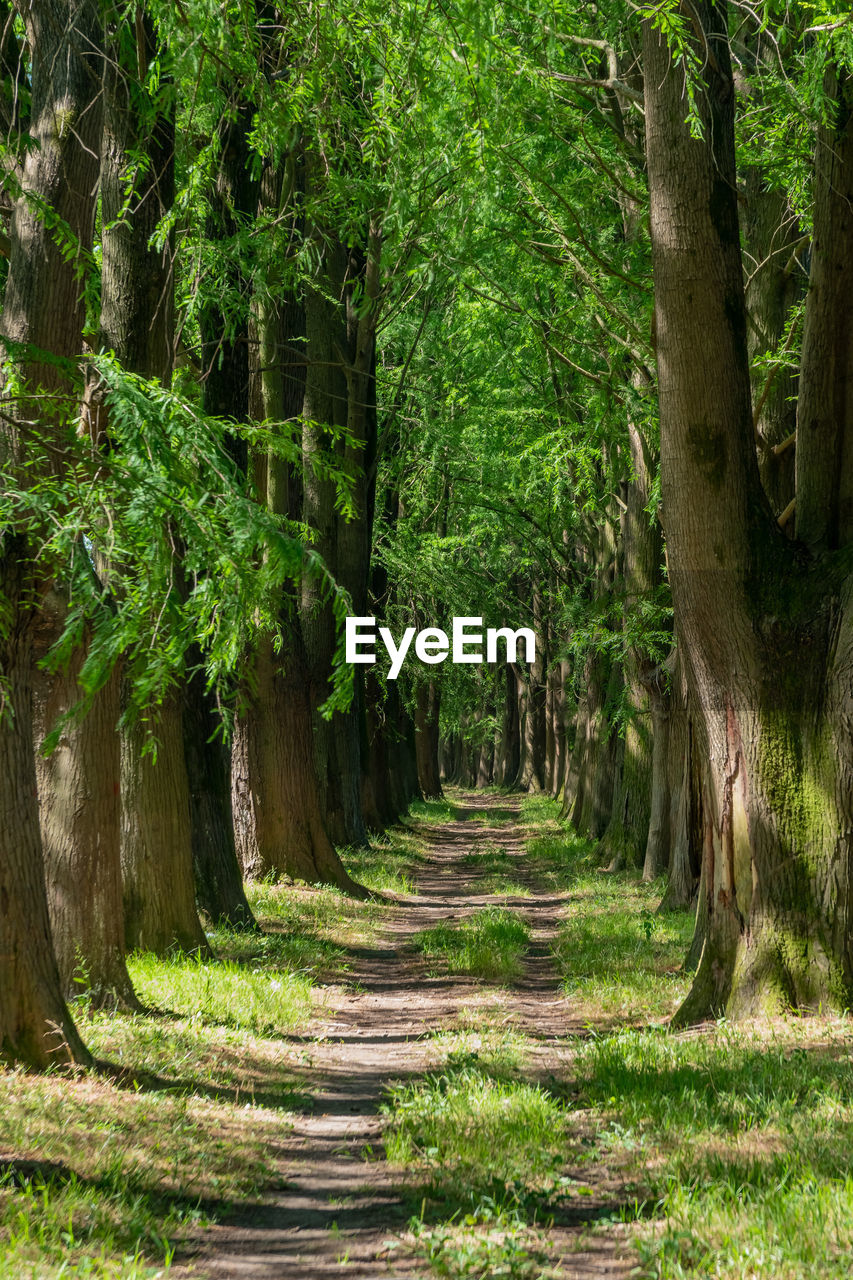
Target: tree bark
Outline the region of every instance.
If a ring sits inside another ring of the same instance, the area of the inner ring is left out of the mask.
[[[213,924],[241,930],[258,928],[246,897],[241,871],[237,858],[231,796],[230,750],[219,738],[220,720],[204,682],[203,672],[196,667],[189,675],[183,691],[182,725],[190,807],[190,825],[194,879],[197,904]]]
[[[343,450],[334,432],[348,423],[348,387],[343,362],[347,358],[346,287],[348,257],[343,246],[334,238],[316,234],[319,262],[316,279],[306,296],[307,369],[305,391],[303,441],[304,467],[304,520],[316,533],[316,547],[338,581],[338,540],[341,523],[336,510],[334,483],[320,471],[320,459],[328,449],[341,461]],[[336,644],[336,628],[331,605],[321,599],[317,585],[307,581],[303,584],[301,622],[310,672],[315,762],[326,825],[332,839],[337,845],[364,844],[367,838],[360,807],[360,742],[354,710],[325,720],[318,711],[328,697]]]
[[[120,674],[114,671],[103,688],[97,691],[82,723],[67,723],[56,748],[45,758],[37,746],[82,695],[76,680],[85,655],[76,653],[67,672],[58,675],[36,671],[34,717],[40,821],[48,898],[55,953],[65,996],[85,994],[96,1007],[115,1005],[134,1010],[138,1005],[126,967],[120,859],[120,741],[117,726],[120,710]]]
[[[687,654],[692,695],[709,753],[703,799],[705,940],[694,984],[676,1020],[691,1021],[725,1010],[731,1017],[779,1007],[849,1007],[853,986],[851,941],[853,793],[850,684],[853,673],[853,615],[845,566],[835,558],[816,564],[781,535],[761,484],[755,452],[734,161],[734,97],[724,4],[704,2],[684,9],[701,67],[695,94],[704,137],[693,137],[684,116],[683,79],[659,33],[647,21],[643,41],[660,402],[663,511],[678,639]],[[836,353],[831,372],[801,378],[800,420],[807,424],[797,461],[798,501],[803,500],[801,535],[815,547],[841,545],[848,537],[847,500],[851,455],[849,408],[849,277],[853,240],[842,238],[850,209],[834,225],[828,215],[849,194],[850,116],[840,84],[830,126],[833,156],[821,134],[816,171],[814,282],[808,299],[803,368],[818,350]],[[823,413],[827,395],[836,413]]]
[[[171,379],[174,347],[172,246],[168,242],[159,250],[151,243],[159,223],[174,201],[175,119],[156,113],[151,121],[138,104],[134,72],[123,71],[116,49],[105,79],[105,123],[101,178],[103,222],[103,277],[101,323],[103,339],[129,371],[168,383]],[[175,693],[151,717],[158,744],[157,755],[145,754],[146,728],[141,722],[123,731],[121,746],[121,856],[127,946],[163,953],[179,948],[192,952],[209,950],[195,907],[189,785],[184,754],[182,697]],[[150,17],[142,13],[139,27],[146,64],[157,52],[156,34]],[[141,151],[149,161],[136,173],[129,198],[125,188]]]
[[[139,722],[122,734],[122,866],[126,937],[128,947],[164,955],[176,950],[209,953],[209,947],[197,915],[193,874],[189,792],[184,753],[182,705],[179,695],[173,695],[158,709],[150,727],[158,743],[156,760],[143,752],[148,740],[147,727]]]
[[[834,64],[827,69],[824,86],[829,119],[818,131],[814,164],[814,225],[810,280],[804,327],[800,377],[796,459],[796,535],[814,551],[845,547],[853,540],[853,315],[849,304],[853,289],[853,75]]]
[[[500,737],[499,759],[495,772],[496,785],[509,788],[514,785],[519,770],[521,749],[516,684],[516,676],[512,666],[508,662],[505,666],[503,708]]]
[[[195,665],[183,688],[184,749],[189,789],[193,864],[198,905],[213,923],[243,929],[257,927],[246,896],[236,850],[230,769],[232,756],[216,736],[222,724],[212,690],[208,689],[200,669],[201,653],[194,653]],[[209,298],[201,312],[199,324],[202,339],[203,405],[206,414],[240,424],[249,419],[249,287],[236,261],[231,262],[227,273],[230,287],[243,298],[243,311],[229,318],[217,301]],[[252,160],[248,138],[252,117],[251,106],[241,97],[219,127],[220,154],[206,222],[206,235],[226,253],[232,252],[234,239],[258,209],[258,183],[252,175]],[[228,451],[243,474],[247,473],[248,455],[245,439],[229,430],[226,437]]]
[[[281,655],[274,652],[272,637],[262,637],[255,658],[250,703],[241,715],[232,755],[232,793],[239,858],[249,879],[273,874],[313,883],[331,883],[359,896],[365,891],[349,877],[329,837],[314,760],[309,667],[304,647],[296,589],[285,591],[279,619],[284,639]],[[258,367],[253,373],[253,408],[268,422],[285,424],[297,420],[302,407],[305,371],[302,357],[305,317],[301,302],[284,288],[279,305],[257,298],[254,308],[258,347]],[[297,470],[271,450],[256,469],[264,474],[263,496],[270,511],[296,522],[302,514],[303,493]],[[279,188],[263,186],[261,200],[271,200]]]
[[[424,799],[440,798],[443,794],[438,759],[439,739],[440,687],[436,681],[420,681],[416,689],[415,726],[415,737],[419,786]]]
[[[0,710],[0,1055],[39,1069],[58,1062],[90,1062],[65,1003],[53,946],[45,885],[31,719],[33,657],[29,632],[30,594],[29,553],[23,539],[7,532],[0,546],[0,589],[14,619],[14,625],[0,632],[0,668],[5,698]]]
[[[0,442],[2,461],[18,468],[27,448],[23,422],[32,418],[58,437],[56,469],[62,468],[65,417],[74,415],[74,395],[63,372],[39,353],[73,359],[81,354],[85,316],[80,279],[86,272],[92,244],[102,109],[99,90],[104,61],[98,6],[91,0],[71,4],[46,0],[42,5],[18,5],[32,59],[30,137],[20,176],[23,195],[14,202],[10,232],[9,268],[3,304],[2,338],[34,348],[18,369],[23,385],[53,396],[52,402],[16,399],[5,417]],[[0,711],[0,797],[0,1037],[5,1053],[41,1067],[52,1061],[88,1061],[64,1002],[49,924],[32,734],[34,632],[42,650],[55,639],[64,604],[53,610],[49,605],[50,583],[35,580],[30,553],[22,538],[10,530],[4,535],[0,568],[5,599],[2,651],[4,685],[9,701]],[[69,815],[61,812],[64,798],[58,790],[50,799],[65,838]],[[76,754],[73,767],[79,781],[91,761]],[[71,705],[60,694],[57,711]],[[76,700],[74,685],[63,693]],[[96,836],[89,827],[86,842]]]
[[[245,778],[242,802],[249,811],[252,841],[243,845],[244,871],[249,878],[283,875],[300,882],[333,884],[356,896],[366,896],[366,891],[349,877],[327,835],[320,804],[313,763],[310,705],[304,660],[300,662],[298,640],[294,635],[287,647],[284,668],[269,641],[263,642],[256,660],[256,702],[245,711],[245,769],[235,769],[235,778]]]

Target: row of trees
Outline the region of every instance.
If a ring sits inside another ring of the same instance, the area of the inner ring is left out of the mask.
[[[599,6],[582,23],[552,9],[538,39],[522,44],[529,74],[519,106],[485,142],[488,160],[450,305],[436,321],[438,345],[461,372],[426,351],[418,373],[423,417],[441,416],[423,443],[424,473],[412,468],[405,529],[390,540],[394,570],[429,614],[489,612],[537,627],[540,659],[508,676],[445,669],[440,686],[444,771],[461,782],[513,784],[562,796],[564,818],[594,841],[603,866],[641,865],[647,878],[669,873],[664,906],[698,905],[690,962],[698,971],[682,1020],[780,1007],[848,1006],[851,992],[848,539],[849,362],[850,18],[829,6],[648,5],[643,22],[617,5]],[[438,565],[451,555],[460,569],[449,584]]]
[[[252,929],[242,877],[275,874],[359,891],[340,854],[400,817],[414,794],[437,795],[441,777],[552,791],[575,827],[598,838],[602,863],[669,873],[668,903],[697,905],[696,980],[682,1018],[779,1003],[847,1005],[851,989],[849,488],[850,28],[845,15],[720,3],[592,6],[297,3],[40,0],[0,7],[4,235],[0,747],[0,1036],[5,1054],[34,1063],[87,1058],[65,1001],[77,992],[134,1007],[125,949],[206,951],[204,919]],[[349,610],[400,630],[465,615],[537,630],[537,661],[497,667],[405,667],[400,681],[342,663],[341,620]]]

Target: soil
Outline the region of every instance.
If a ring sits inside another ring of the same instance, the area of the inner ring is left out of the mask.
[[[525,1033],[534,1044],[526,1068],[531,1078],[569,1080],[572,1040],[587,1033],[562,994],[549,949],[566,898],[542,891],[526,864],[519,797],[504,797],[490,805],[482,796],[464,794],[454,804],[455,821],[431,828],[429,855],[418,876],[416,895],[397,898],[375,947],[355,950],[349,984],[334,989],[320,1018],[289,1047],[312,1085],[313,1110],[297,1117],[289,1137],[278,1153],[282,1184],[263,1204],[245,1207],[192,1241],[194,1260],[170,1274],[202,1280],[319,1280],[332,1275],[351,1280],[421,1280],[435,1273],[406,1247],[407,1225],[414,1207],[405,1194],[405,1175],[384,1160],[380,1109],[388,1082],[420,1076],[438,1064],[433,1032],[459,1027],[460,1013],[484,1008]],[[532,937],[522,976],[510,987],[498,987],[463,977],[430,977],[411,945],[413,935],[438,923],[457,921],[479,908],[496,903],[517,910],[531,925]],[[628,1277],[637,1265],[628,1227],[612,1222],[595,1227],[629,1198],[615,1171],[585,1164],[580,1176],[589,1194],[559,1213],[546,1235],[556,1275],[572,1278]],[[478,893],[478,869],[465,864],[466,856],[484,844],[498,845],[518,863],[518,881],[530,889],[530,897]],[[487,825],[492,814],[499,817],[499,825]]]

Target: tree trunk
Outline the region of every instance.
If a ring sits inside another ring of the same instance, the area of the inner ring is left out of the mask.
[[[389,748],[394,754],[395,765],[390,774],[398,812],[404,813],[412,801],[422,798],[418,774],[415,721],[405,706],[396,684],[387,690],[387,714],[389,729]]]
[[[419,786],[424,799],[440,798],[443,794],[441,785],[438,759],[439,737],[440,688],[436,681],[420,681],[416,690],[415,735]]]
[[[220,725],[219,717],[212,708],[210,694],[204,686],[203,672],[197,668],[189,676],[185,686],[182,713],[184,752],[189,792],[190,824],[196,902],[213,924],[242,930],[258,928],[245,894],[240,866],[237,859],[232,809],[229,749],[217,736]]]
[[[122,817],[122,865],[127,947],[165,955],[174,950],[209,953],[209,948],[196,911],[193,873],[189,791],[184,754],[182,706],[176,694],[160,707],[150,726],[158,744],[156,760],[143,752],[147,741],[146,726],[139,722],[123,734],[121,763]]]
[[[34,349],[17,370],[21,384],[54,394],[56,423],[45,416],[45,402],[17,397],[4,418],[0,440],[0,461],[18,469],[27,450],[25,422],[33,417],[47,433],[56,427],[61,447],[65,433],[64,414],[74,415],[73,393],[59,367],[40,357],[41,352],[72,359],[81,352],[85,312],[79,273],[85,273],[92,245],[102,108],[100,91],[104,54],[98,7],[94,0],[72,3],[46,0],[41,5],[18,5],[32,59],[29,136],[20,180],[24,195],[14,203],[10,231],[9,268],[2,311],[2,337]],[[22,538],[6,532],[0,565],[5,606],[2,644],[3,688],[9,701],[0,711],[0,946],[0,1042],[5,1053],[41,1067],[52,1061],[89,1060],[65,1006],[49,925],[32,734],[34,630],[43,649],[56,637],[56,611],[39,606],[49,595],[49,584],[34,580],[31,555]],[[51,795],[51,832],[62,826],[64,839],[73,816],[63,812],[64,795]],[[95,831],[86,830],[87,870]],[[72,765],[78,778],[86,772],[88,759]],[[63,452],[60,446],[51,465],[61,469]],[[57,711],[67,709],[66,696],[57,697]]]
[[[5,703],[0,712],[0,1055],[40,1069],[56,1062],[86,1062],[90,1061],[65,1004],[53,947],[45,886],[39,818],[31,716],[33,660],[27,623],[30,590],[29,552],[22,539],[6,533],[0,557],[0,592],[21,625],[0,632],[0,667]]]
[[[132,74],[124,74],[117,60],[111,63],[105,84],[105,127],[101,179],[103,212],[103,299],[101,319],[103,338],[129,371],[170,382],[174,349],[172,256],[168,244],[158,251],[150,244],[156,228],[174,201],[175,120],[157,113],[151,121],[134,96]],[[173,695],[152,716],[158,754],[143,755],[147,732],[142,722],[123,731],[121,747],[121,860],[124,888],[126,938],[128,946],[164,954],[176,948],[192,952],[209,950],[195,907],[189,783],[183,752],[184,737],[181,695]],[[137,176],[128,211],[124,211],[128,171],[133,171],[139,150],[145,153],[150,161]],[[150,18],[142,14],[141,25],[146,61],[157,53],[156,35]]]
[[[251,878],[283,875],[297,881],[332,884],[360,897],[366,892],[349,877],[326,833],[313,768],[310,707],[304,664],[300,664],[295,640],[287,646],[287,664],[282,671],[278,657],[273,653],[271,641],[265,641],[256,660],[257,702],[245,712],[247,755],[247,800],[256,850],[254,861],[244,863],[245,874]],[[273,786],[261,787],[258,780],[274,780]],[[264,713],[256,718],[256,707],[264,707]]]
[[[347,251],[334,234],[315,228],[313,240],[318,262],[315,279],[306,290],[305,305],[308,362],[303,415],[304,519],[317,532],[316,546],[338,583],[350,593],[356,613],[364,613],[369,575],[372,517],[372,484],[367,477],[376,449],[375,372],[375,326],[377,321],[380,243],[378,231],[371,225],[365,249]],[[363,845],[367,839],[361,808],[361,737],[357,698],[347,714],[337,712],[327,721],[319,712],[328,696],[336,646],[336,627],[330,603],[321,601],[316,583],[304,582],[301,620],[310,673],[316,766],[327,827],[335,844]],[[323,452],[331,448],[353,481],[354,510],[348,520],[337,511],[334,484],[320,471]],[[324,182],[318,157],[312,155],[305,164],[310,195]],[[352,443],[343,442],[336,432],[345,425]]]
[[[628,711],[621,771],[617,776],[612,817],[602,842],[602,853],[609,857],[611,871],[624,864],[636,867],[642,863],[649,839],[650,807],[654,786],[654,730],[656,723],[664,727],[659,715],[655,721],[652,711],[658,667],[641,641],[625,645],[624,670]],[[622,569],[625,585],[625,606],[622,623],[624,633],[643,632],[643,610],[653,605],[661,576],[662,547],[659,524],[647,513],[652,494],[652,465],[646,442],[634,422],[628,421],[628,430],[632,477],[626,488],[626,503],[621,518]],[[667,758],[662,753],[658,760],[659,767]]]
[[[652,773],[649,823],[643,865],[643,881],[653,881],[667,870],[670,841],[670,795],[667,772],[670,742],[670,696],[664,687],[653,691],[651,695],[652,739]]]
[[[66,994],[86,990],[96,1003],[137,1007],[126,967],[120,867],[120,740],[117,732],[121,681],[117,672],[95,696],[84,720],[67,724],[57,749],[47,758],[37,755],[42,833],[50,909],[58,966]],[[172,165],[173,134],[155,135],[151,150],[155,181],[144,177],[131,218],[118,216],[124,206],[128,153],[147,146],[130,106],[130,76],[118,65],[119,50],[113,46],[103,69],[103,133],[100,140],[102,209],[102,318],[106,340],[131,368],[155,361],[164,373],[171,365],[167,336],[171,311],[169,293],[162,288],[162,270],[152,269],[147,244],[163,211],[157,186],[163,167]],[[83,658],[78,654],[69,672],[36,674],[35,729],[38,743],[82,696],[76,680]],[[96,428],[95,447],[106,437],[105,415],[101,409]],[[166,312],[165,322],[152,326],[146,322],[160,307]],[[153,50],[151,22],[145,19],[144,30]],[[109,566],[99,566],[104,580],[109,581]]]
[[[503,711],[500,737],[499,760],[495,772],[496,785],[509,788],[514,785],[519,770],[521,749],[516,682],[516,676],[512,666],[508,662],[505,666],[505,685]]]
[[[849,1008],[853,989],[851,927],[853,839],[853,776],[850,685],[853,674],[853,611],[844,559],[825,555],[816,574],[815,561],[781,535],[761,484],[755,452],[734,160],[734,98],[724,4],[703,2],[685,10],[702,70],[694,88],[704,137],[694,138],[684,117],[684,73],[650,23],[644,25],[646,118],[660,397],[662,496],[677,634],[689,661],[691,693],[709,749],[703,798],[703,888],[707,921],[701,963],[677,1021],[692,1021],[725,1010],[731,1017],[784,1006]],[[847,546],[853,521],[853,404],[849,392],[852,353],[849,299],[853,290],[853,138],[847,78],[829,75],[830,123],[819,131],[815,181],[815,238],[803,351],[797,460],[798,535],[814,549]]]
[[[191,832],[197,903],[213,923],[241,929],[257,927],[245,893],[236,851],[230,775],[231,754],[217,738],[221,722],[215,699],[199,668],[202,654],[194,654],[196,668],[184,686],[183,720],[185,757],[190,796]],[[238,317],[227,317],[215,300],[208,300],[201,312],[199,326],[202,339],[203,405],[206,414],[239,423],[249,419],[249,361],[248,286],[234,262],[229,270],[231,287],[244,296],[244,312]],[[252,160],[248,138],[253,113],[249,105],[239,95],[233,112],[219,123],[220,150],[216,177],[210,194],[206,233],[212,241],[230,243],[258,209],[258,184],[252,173]],[[233,431],[226,436],[229,452],[243,474],[248,468],[247,442]]]
[[[129,1009],[139,1008],[126,967],[120,857],[120,741],[117,726],[120,710],[120,674],[116,670],[94,697],[82,723],[67,722],[56,748],[46,758],[36,750],[40,818],[47,890],[55,952],[65,996],[84,993],[98,1008],[116,1004]],[[34,727],[36,747],[83,694],[76,681],[84,656],[80,651],[73,657],[70,670],[60,675],[35,671]]]
[[[232,755],[232,791],[238,852],[244,873],[250,879],[272,874],[312,883],[331,883],[357,895],[365,892],[351,880],[329,839],[314,762],[309,673],[294,589],[284,592],[279,620],[284,638],[281,654],[275,654],[272,637],[261,638],[254,662],[254,678],[250,704],[240,718]],[[304,312],[297,298],[283,289],[279,306],[257,299],[255,310],[259,366],[253,372],[253,409],[271,423],[294,422],[302,408],[304,372],[301,353],[304,330]],[[302,491],[296,470],[271,449],[258,469],[264,472],[263,495],[270,511],[294,521],[301,517]],[[277,189],[263,185],[261,200],[278,200]]]
[[[546,708],[547,721],[546,772],[546,788],[552,797],[558,797],[564,784],[567,748],[565,719],[566,703],[566,686],[568,663],[562,660],[551,662],[548,669]]]

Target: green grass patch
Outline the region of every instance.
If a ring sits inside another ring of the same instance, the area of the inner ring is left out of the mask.
[[[380,900],[357,900],[332,887],[320,886],[310,888],[266,880],[247,884],[247,896],[253,911],[267,933],[281,941],[271,945],[280,947],[282,956],[290,956],[295,967],[310,974],[318,981],[334,981],[344,976],[350,967],[349,947],[371,942],[381,926],[385,907]],[[241,945],[244,955],[251,955],[252,938]]]
[[[572,1115],[565,1102],[542,1085],[525,1080],[521,1075],[529,1044],[519,1033],[505,1029],[447,1032],[436,1035],[436,1046],[447,1055],[443,1068],[418,1081],[392,1086],[383,1109],[387,1158],[405,1169],[407,1193],[417,1210],[410,1222],[410,1246],[440,1275],[451,1277],[504,1277],[527,1280],[542,1276],[548,1257],[548,1240],[536,1224],[548,1215],[549,1208],[567,1194],[572,1181],[563,1173],[574,1146]]]
[[[471,812],[466,812],[463,808],[459,814],[460,818],[488,828],[505,826],[510,825],[518,821],[518,814],[516,810],[497,807],[493,808],[489,807]]]
[[[566,1152],[565,1112],[561,1104],[543,1087],[495,1073],[479,1055],[462,1052],[452,1055],[445,1070],[414,1083],[394,1087],[386,1112],[389,1122],[384,1139],[389,1160],[427,1172],[436,1197],[469,1200],[483,1190],[514,1200],[517,1196],[517,1183],[533,1188],[564,1161]]]
[[[425,861],[422,841],[414,832],[400,828],[396,828],[380,836],[372,837],[368,848],[342,850],[341,856],[349,872],[354,879],[377,893],[394,893],[411,895],[416,892],[415,878],[417,867]]]
[[[519,857],[510,855],[498,845],[494,843],[482,842],[463,859],[462,865],[478,877],[474,886],[477,893],[510,896],[530,896],[530,889],[520,878]]]
[[[111,1071],[33,1076],[17,1070],[0,1070],[0,1274],[4,1278],[85,1276],[125,1280],[167,1275],[176,1246],[190,1229],[202,1226],[231,1204],[261,1197],[274,1176],[269,1154],[292,1126],[286,1103],[294,1097],[292,1081],[282,1077],[280,1044],[256,1041],[249,1033],[207,1028],[199,1020],[182,1022],[97,1013],[84,1026],[84,1036],[96,1054],[110,1059]]]
[[[345,971],[350,963],[346,947],[326,936],[311,924],[306,926],[304,914],[286,910],[284,914],[296,919],[289,927],[273,916],[265,915],[265,925],[271,931],[262,933],[215,928],[207,935],[216,956],[223,960],[231,961],[247,967],[250,972],[270,972],[274,977],[283,970],[310,977],[318,982]]]
[[[510,981],[521,972],[521,959],[529,944],[530,931],[528,925],[517,913],[502,907],[486,907],[473,913],[457,925],[444,923],[415,935],[414,946],[428,960],[430,973],[460,974],[503,982]]]
[[[456,816],[454,803],[447,794],[440,798],[427,800],[413,800],[409,806],[408,817],[419,824],[430,824],[445,825],[455,821]]]
[[[312,983],[308,974],[258,965],[252,968],[245,964],[227,960],[207,960],[181,956],[159,958],[149,953],[136,953],[129,958],[128,967],[134,987],[142,1003],[211,1022],[248,1030],[256,1034],[284,1034],[304,1026],[310,1016],[312,1005]]]
[[[561,928],[553,949],[565,991],[592,1023],[664,1019],[674,1012],[689,989],[690,977],[681,970],[693,931],[693,912],[657,912],[665,887],[664,882],[644,883],[638,870],[605,873],[594,863],[592,842],[583,840],[559,824],[557,803],[538,795],[524,799],[524,817],[532,816],[542,833],[527,838],[528,855],[539,878],[567,896]]]
[[[780,1280],[812,1276],[838,1280],[848,1276],[853,1247],[853,1183],[849,1157],[853,1128],[853,1075],[850,1022],[790,1022],[769,1029],[738,1030],[725,1026],[705,1035],[679,1037],[664,1031],[625,1031],[593,1040],[579,1051],[576,1061],[580,1105],[588,1105],[603,1146],[664,1220],[663,1227],[641,1234],[643,1274],[669,1280],[709,1276],[732,1280],[745,1275]]]
[[[364,849],[343,849],[340,854],[351,876],[379,896],[363,902],[332,887],[295,885],[271,878],[247,884],[247,896],[254,913],[269,935],[258,950],[258,940],[250,935],[211,935],[216,949],[230,958],[257,959],[261,965],[279,963],[307,973],[319,981],[333,981],[344,977],[349,967],[348,949],[354,945],[369,945],[381,927],[387,908],[380,895],[387,893],[414,894],[416,869],[424,861],[423,838],[418,831],[400,827],[372,840]]]

